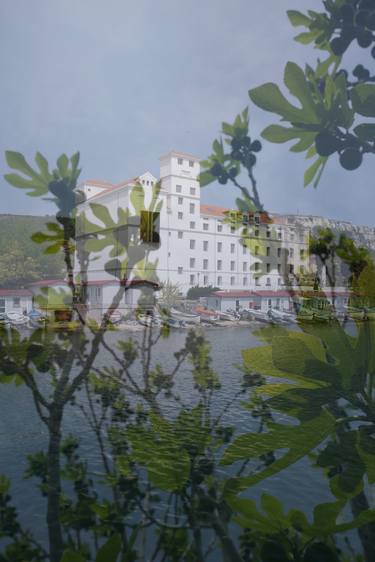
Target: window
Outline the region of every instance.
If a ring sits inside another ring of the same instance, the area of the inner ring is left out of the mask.
[[[14,297],[13,300],[13,308],[20,308],[20,297]]]
[[[183,238],[183,232],[182,231],[178,231],[178,238],[181,239]]]
[[[236,277],[232,276],[230,278],[230,285],[232,285],[232,287],[235,283],[235,278]]]
[[[195,268],[195,258],[190,258],[190,268]]]
[[[271,265],[272,264],[268,263],[266,265],[266,272],[269,273],[271,269]]]
[[[193,221],[191,221],[190,224],[190,229],[195,229],[196,225],[197,224]]]
[[[259,277],[255,277],[255,284],[256,286],[260,286],[260,279]]]
[[[223,277],[219,276],[217,278],[217,283],[219,287],[222,285],[222,278]]]
[[[235,228],[236,227],[232,226],[230,228],[231,233],[235,233]]]
[[[194,187],[190,187],[190,194],[192,195],[196,195],[196,188]]]
[[[254,234],[257,238],[259,235],[259,229],[255,229]]]
[[[257,271],[259,271],[260,267],[260,262],[255,262],[254,266],[254,270]]]
[[[243,262],[243,272],[246,272],[247,270],[247,262]]]
[[[292,259],[294,256],[294,248],[290,248],[289,251],[289,255]]]
[[[190,276],[190,285],[194,285],[195,281],[195,276],[196,275],[192,274]]]
[[[269,256],[270,256],[270,247],[267,247],[266,250],[266,255]]]
[[[176,191],[177,193],[181,193],[182,191],[182,186],[180,185],[176,185]]]
[[[281,273],[281,264],[277,264],[277,267],[278,273]]]
[[[278,286],[281,286],[281,278],[278,278]]]
[[[247,285],[248,281],[247,277],[243,277],[243,286],[246,286]]]
[[[218,232],[222,232],[223,227],[222,224],[218,224],[217,226],[217,230]]]
[[[300,265],[300,273],[303,274],[305,273],[305,269],[304,265]]]
[[[208,259],[204,259],[203,262],[203,269],[206,270],[208,269]]]
[[[277,255],[280,259],[281,255],[281,248],[278,248],[277,251]]]
[[[182,274],[183,272],[183,268],[184,267],[180,266],[178,268],[178,274]]]
[[[209,224],[207,223],[203,223],[203,230],[208,231],[209,228]]]
[[[243,251],[243,255],[247,254],[246,253],[246,246],[244,246],[242,247]]]
[[[182,158],[178,158],[178,165],[183,165],[183,159]]]
[[[190,240],[190,249],[195,249],[195,240]]]
[[[230,246],[231,253],[235,253],[235,244],[232,243]]]
[[[4,298],[0,298],[0,313],[5,313],[5,300]]]
[[[294,274],[294,266],[293,264],[289,264],[289,272],[290,274]]]
[[[204,275],[204,285],[208,285],[208,275]]]
[[[181,205],[183,204],[183,198],[182,197],[178,197],[178,204]]]
[[[140,218],[140,237],[142,242],[149,243],[160,243],[160,213],[148,211],[141,211]]]
[[[282,232],[280,231],[279,230],[277,236],[280,241],[282,238]]]
[[[189,167],[193,167],[194,166],[194,162],[190,160],[189,161]]]
[[[255,255],[259,255],[259,246],[255,246]]]
[[[221,270],[222,268],[222,260],[218,260],[217,263],[217,270]]]
[[[294,239],[294,232],[290,232],[290,240],[293,241]]]
[[[189,208],[189,210],[190,214],[194,214],[195,212],[195,205],[194,203],[190,203]]]
[[[203,251],[208,251],[208,241],[203,241]]]
[[[182,212],[178,212],[178,219],[181,219],[179,220],[183,219],[183,213]]]
[[[272,299],[268,299],[268,308],[272,308]]]
[[[270,238],[271,237],[271,233],[270,229],[267,228],[266,234],[267,238]]]
[[[231,261],[230,264],[230,269],[231,271],[235,271],[235,261]]]
[[[270,286],[271,284],[271,282],[270,277],[267,277],[266,282],[266,286]]]
[[[217,250],[218,252],[222,252],[222,242],[218,242],[217,245]]]
[[[304,249],[300,249],[300,259],[303,260],[305,256],[304,253]]]
[[[255,224],[259,224],[260,223],[260,219],[259,215],[255,215],[254,220]]]

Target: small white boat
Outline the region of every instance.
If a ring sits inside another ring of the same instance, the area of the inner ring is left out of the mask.
[[[233,314],[229,312],[225,312],[217,311],[217,314],[220,320],[229,321],[234,321],[232,322],[239,320]]]
[[[171,308],[170,312],[171,318],[173,318],[177,320],[180,320],[186,323],[192,324],[196,324],[200,323],[201,319],[200,315],[198,314],[189,313],[175,309],[176,308]]]
[[[6,316],[9,321],[12,325],[23,325],[28,324],[29,320],[28,316],[27,316],[22,313],[13,310],[6,313]]]
[[[269,317],[274,321],[283,324],[288,324],[296,321],[294,316],[292,314],[281,311],[277,309],[271,308],[268,312]]]
[[[270,319],[267,313],[261,310],[255,309],[248,309],[249,314],[250,314],[252,319],[255,320],[263,322],[268,322],[271,320]]]

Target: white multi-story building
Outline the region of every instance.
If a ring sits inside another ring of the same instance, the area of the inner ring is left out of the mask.
[[[78,241],[87,243],[90,238],[94,240],[88,266],[88,279],[92,282],[124,275],[116,272],[116,260],[127,241],[136,240],[139,247],[139,257],[143,260],[145,248],[148,254],[148,264],[157,261],[156,274],[160,282],[168,281],[179,286],[184,295],[191,286],[212,286],[227,290],[280,290],[286,284],[295,282],[299,275],[308,274],[313,268],[308,253],[309,228],[296,224],[286,216],[261,213],[246,215],[214,205],[201,203],[201,190],[199,182],[200,167],[198,158],[186,153],[172,151],[160,158],[160,180],[161,188],[150,212],[151,201],[158,181],[149,171],[136,178],[117,185],[91,180],[85,181],[77,188],[84,196],[78,208],[80,214],[84,213],[91,226],[81,222],[78,233]],[[130,279],[135,275],[130,267],[125,276]],[[108,233],[114,234],[112,242],[108,244]]]

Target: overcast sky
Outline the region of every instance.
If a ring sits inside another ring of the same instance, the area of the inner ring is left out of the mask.
[[[267,81],[282,82],[283,69],[289,59],[301,64],[314,61],[318,53],[293,41],[296,30],[289,25],[286,9],[321,9],[321,0],[123,0],[0,0],[0,59],[2,83],[0,91],[0,175],[7,172],[3,151],[10,149],[20,151],[31,159],[38,149],[53,162],[61,152],[81,151],[82,179],[93,178],[117,182],[149,170],[158,177],[160,155],[172,149],[188,151],[204,159],[210,152],[212,141],[218,135],[222,120],[230,121],[249,103],[248,90]],[[260,192],[267,209],[271,211],[322,215],[374,226],[374,159],[367,157],[363,166],[355,172],[347,172],[340,168],[335,156],[329,164],[317,190],[303,187],[303,172],[306,166],[303,155],[290,153],[287,146],[265,143],[256,168]],[[47,204],[26,196],[22,191],[10,187],[1,179],[1,212],[44,214],[52,210]],[[217,185],[204,189],[202,200],[231,207],[236,195],[235,189]],[[252,105],[250,109],[252,134],[255,138],[266,125],[277,120]]]

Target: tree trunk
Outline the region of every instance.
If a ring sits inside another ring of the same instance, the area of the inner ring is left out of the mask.
[[[358,528],[358,533],[363,549],[366,562],[373,562],[375,559],[375,523],[368,523]],[[370,508],[366,497],[364,492],[362,490],[356,497],[351,500],[351,507],[354,517],[357,517],[362,512]]]
[[[61,488],[60,465],[60,456],[61,428],[62,412],[59,408],[58,412],[53,412],[50,419],[49,432],[49,440],[47,464],[48,470],[47,518],[50,558],[50,562],[60,562],[63,551],[63,542],[61,525],[60,520],[60,504]]]

